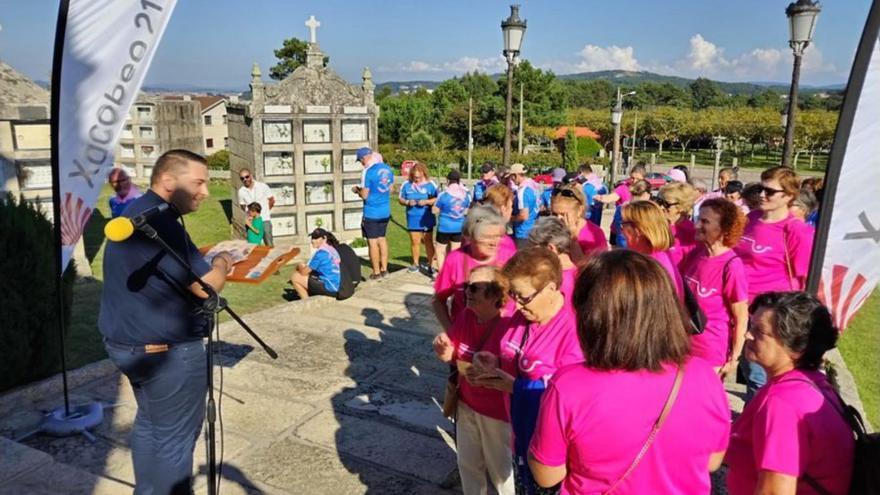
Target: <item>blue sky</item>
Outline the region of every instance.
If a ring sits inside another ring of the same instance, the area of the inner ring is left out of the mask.
[[[147,84],[186,84],[222,88],[246,88],[252,62],[258,62],[266,75],[274,60],[273,51],[286,37],[308,38],[305,20],[312,14],[323,24],[318,30],[318,42],[331,59],[331,67],[351,82],[359,79],[362,68],[369,65],[376,81],[428,79],[440,80],[475,69],[492,73],[502,71],[500,21],[509,14],[509,1],[485,0],[361,0],[180,0],[147,78]],[[726,81],[789,81],[792,54],[787,44],[788,28],[784,10],[790,0],[627,0],[529,0],[522,1],[521,14],[529,22],[522,55],[538,66],[560,74],[607,69],[645,70],[688,77],[704,76]],[[50,0],[0,0],[0,58],[34,79],[48,79],[58,2]],[[805,57],[802,82],[808,84],[845,83],[871,0],[825,0],[812,46]]]

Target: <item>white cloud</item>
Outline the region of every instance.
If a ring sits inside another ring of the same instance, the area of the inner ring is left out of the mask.
[[[723,55],[724,49],[705,39],[698,33],[689,39],[690,50],[684,62],[687,68],[703,73],[711,74],[722,68],[729,66],[730,62],[725,59]]]
[[[586,44],[578,53],[581,59],[575,64],[576,69],[583,72],[591,71],[614,70],[639,71],[641,67],[634,55],[634,50],[632,46],[620,47],[614,45],[607,47],[601,47],[596,45]]]
[[[785,53],[779,49],[771,48],[756,48],[750,52],[741,55],[731,62],[731,66],[735,75],[739,78],[758,78],[761,80],[767,80],[781,73],[785,63]]]
[[[412,73],[443,73],[455,75],[476,71],[486,73],[493,73],[503,71],[506,67],[504,59],[500,56],[480,59],[476,57],[465,56],[456,60],[437,63],[431,63],[419,60],[406,62],[390,66],[381,66],[376,69],[380,72]]]
[[[838,73],[839,71],[837,67],[833,63],[824,61],[822,53],[816,45],[812,44],[805,50],[802,61],[802,71],[805,73]]]

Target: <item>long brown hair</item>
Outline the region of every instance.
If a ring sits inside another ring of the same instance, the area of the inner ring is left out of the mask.
[[[663,363],[683,364],[689,352],[689,338],[685,328],[686,316],[678,299],[669,276],[663,267],[653,259],[630,250],[613,250],[590,258],[578,276],[572,299],[577,316],[577,330],[580,343],[589,367],[606,370],[642,370],[659,371]]]

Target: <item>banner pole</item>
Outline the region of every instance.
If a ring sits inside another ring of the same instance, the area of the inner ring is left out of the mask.
[[[845,91],[843,102],[826,170],[822,200],[807,280],[807,291],[817,296],[822,272],[832,217],[832,211],[848,141],[870,62],[880,34],[880,0],[874,0],[870,9]]]
[[[51,81],[51,110],[50,118],[51,160],[53,187],[53,212],[54,236],[57,272],[56,283],[56,288],[58,307],[58,327],[60,346],[63,388],[65,411],[66,416],[70,417],[69,395],[67,373],[64,310],[63,284],[62,280],[64,272],[62,251],[61,212],[61,194],[59,144],[59,127],[62,61],[69,6],[69,0],[61,0],[56,28]]]

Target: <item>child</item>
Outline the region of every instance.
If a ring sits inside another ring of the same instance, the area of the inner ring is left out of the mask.
[[[264,235],[264,229],[263,220],[260,215],[261,213],[261,205],[257,202],[252,202],[247,207],[247,216],[245,222],[248,243],[260,245]]]

